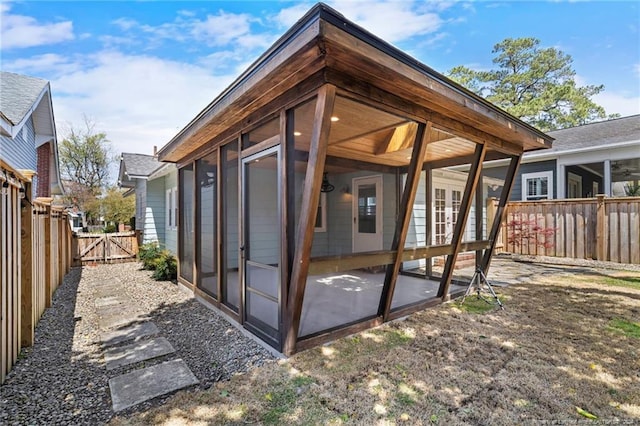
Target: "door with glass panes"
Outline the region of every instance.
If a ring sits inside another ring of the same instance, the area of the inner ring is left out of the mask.
[[[383,183],[382,176],[369,176],[371,177],[354,178],[352,182],[353,192],[353,252],[361,252],[382,250],[383,244],[383,212],[382,191]]]
[[[433,244],[450,244],[452,239],[455,225],[458,219],[459,213],[464,187],[460,186],[440,185],[436,183],[434,186],[433,197]]]

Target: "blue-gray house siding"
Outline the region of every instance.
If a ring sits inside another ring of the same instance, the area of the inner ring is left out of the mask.
[[[553,199],[557,198],[557,193],[556,184],[557,180],[556,171],[556,160],[550,160],[531,163],[524,163],[520,165],[517,176],[514,181],[510,199],[510,201],[522,201],[522,175],[525,174],[551,171],[553,174]],[[483,169],[483,175],[502,179],[506,174],[507,166],[502,166]],[[499,193],[494,194],[490,194],[488,195],[498,197]]]
[[[144,230],[143,234],[145,241],[156,241],[165,242],[165,201],[164,178],[147,181],[147,191],[146,200]]]

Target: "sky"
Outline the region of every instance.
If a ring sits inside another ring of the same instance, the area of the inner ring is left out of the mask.
[[[94,123],[94,130],[106,132],[113,154],[124,152],[152,154],[154,146],[161,148],[306,12],[315,3],[279,1],[65,1],[2,1],[0,5],[1,19],[1,69],[42,78],[51,81],[53,105],[59,140],[65,137],[71,127],[82,129],[85,116]],[[492,68],[492,47],[506,38],[533,37],[540,39],[541,47],[555,47],[570,55],[579,85],[605,85],[605,90],[594,98],[607,112],[626,116],[640,113],[640,2],[536,1],[444,1],[378,0],[358,1],[339,0],[325,2],[353,21],[443,74],[458,64],[479,70]]]

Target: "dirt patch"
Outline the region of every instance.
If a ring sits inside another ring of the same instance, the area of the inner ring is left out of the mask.
[[[405,320],[389,324],[298,354],[286,361],[270,364],[216,385],[204,392],[181,392],[161,407],[125,418],[115,418],[112,424],[344,424],[490,424],[494,425],[533,424],[542,420],[589,421],[588,414],[607,421],[624,420],[630,424],[640,420],[640,340],[636,334],[640,323],[640,278],[637,272],[611,271],[587,271],[577,274],[540,275],[535,284],[522,284],[499,289],[499,294],[506,302],[506,309],[476,310],[462,308],[450,303],[412,315]]]

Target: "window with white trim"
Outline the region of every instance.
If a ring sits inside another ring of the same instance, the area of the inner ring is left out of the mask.
[[[528,201],[549,199],[553,198],[553,171],[545,171],[547,172],[526,173],[522,175],[522,201]]]
[[[166,225],[167,229],[173,230],[177,229],[177,188],[166,189],[166,197],[165,201],[166,213]]]

